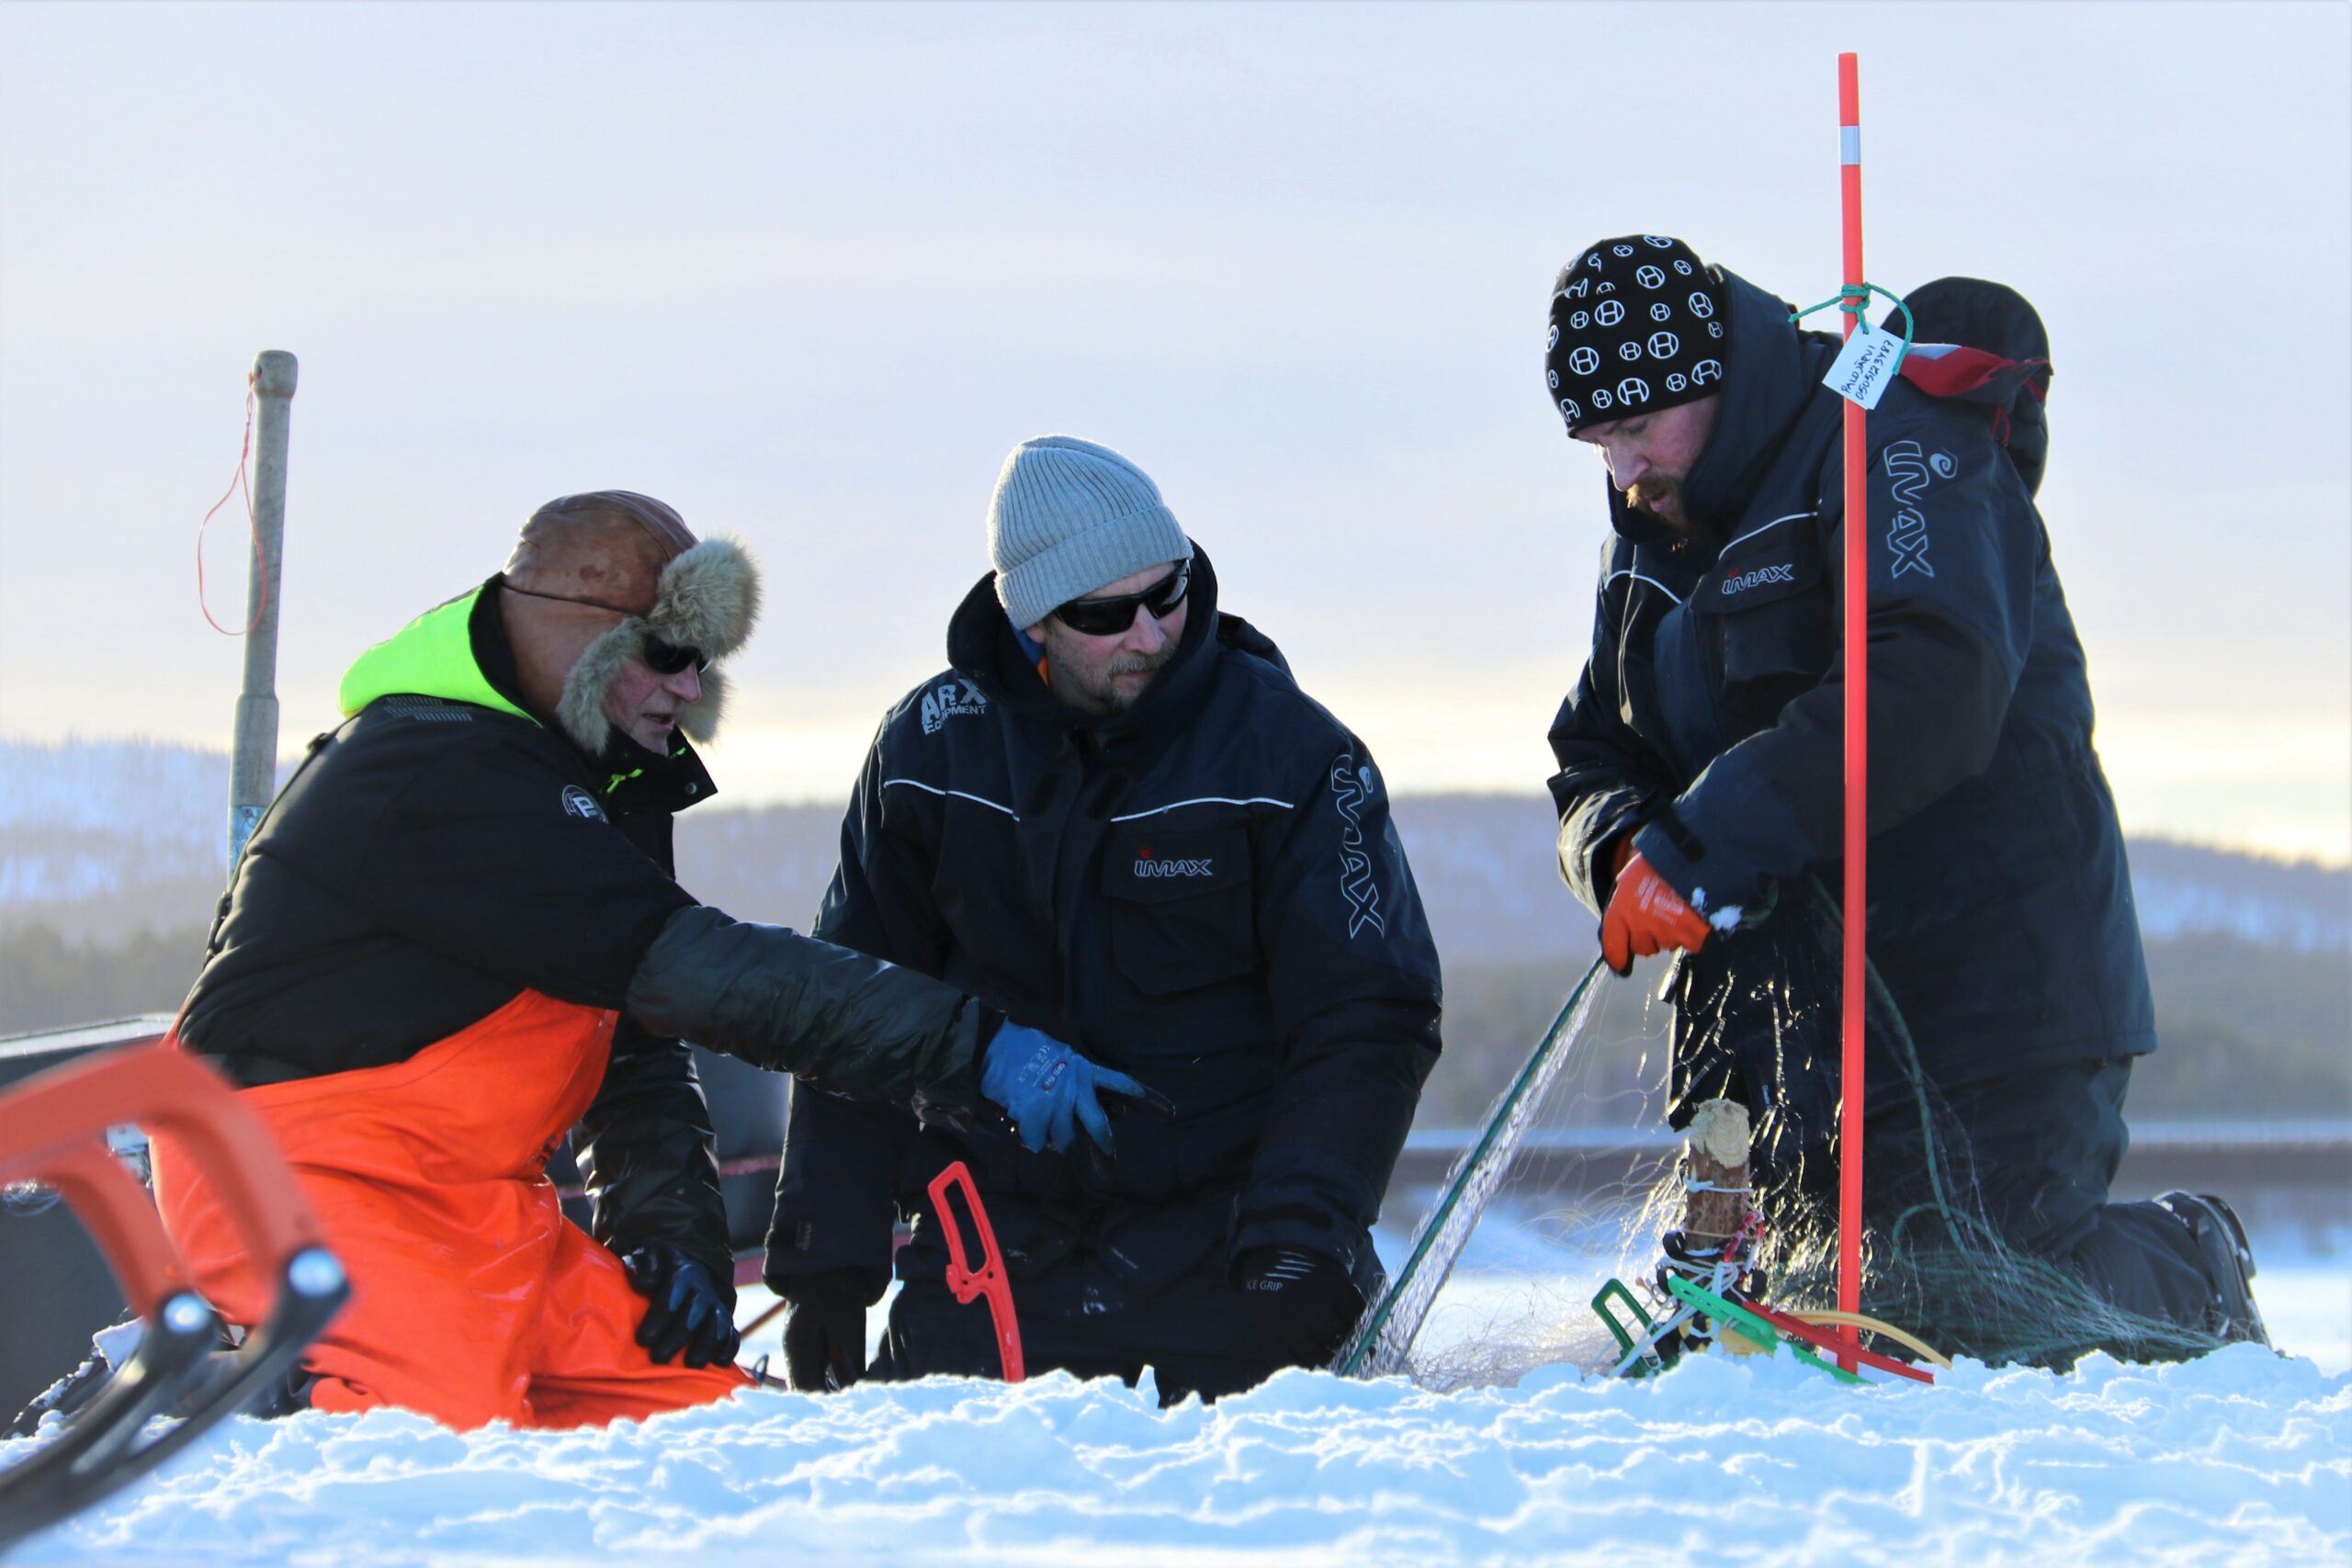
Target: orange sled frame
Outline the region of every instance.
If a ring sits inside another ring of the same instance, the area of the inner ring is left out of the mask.
[[[105,1254],[126,1299],[146,1325],[137,1351],[94,1398],[29,1457],[0,1471],[0,1552],[148,1472],[285,1374],[349,1297],[345,1276],[266,1130],[222,1078],[166,1043],[106,1054],[46,1071],[0,1097],[0,1185],[31,1181],[52,1188],[70,1204]],[[106,1146],[107,1127],[132,1122],[174,1134],[223,1197],[251,1254],[278,1286],[267,1320],[228,1352],[218,1315],[192,1285],[147,1192]],[[145,1430],[157,1415],[182,1418],[150,1438]]]

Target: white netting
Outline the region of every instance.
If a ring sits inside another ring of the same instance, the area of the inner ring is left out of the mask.
[[[1539,1072],[1514,1074],[1488,1114],[1509,1108],[1498,1157],[1476,1166],[1449,1213],[1435,1215],[1446,1188],[1392,1189],[1391,1204],[1418,1221],[1414,1242],[1385,1235],[1384,1250],[1404,1281],[1359,1371],[1404,1371],[1430,1389],[1508,1383],[1538,1366],[1566,1362],[1605,1371],[1623,1353],[1589,1303],[1610,1277],[1635,1286],[1656,1275],[1662,1235],[1683,1223],[1682,1138],[1667,1125],[1673,1020],[1646,965],[1629,982],[1603,973],[1563,1013]],[[2008,1245],[1986,1211],[1967,1139],[1922,1073],[1899,1010],[1874,983],[1870,1029],[1894,1060],[1894,1083],[1871,1086],[1881,1115],[1917,1113],[1922,1130],[1914,1160],[1872,1174],[1874,1227],[1865,1232],[1862,1309],[1955,1354],[2063,1366],[2096,1346],[2151,1358],[2199,1353],[2217,1343],[2211,1337],[2118,1310],[2055,1265]],[[1834,908],[1819,892],[1790,901],[1772,918],[1802,938],[1781,972],[1751,976],[1702,1007],[1686,1033],[1702,1041],[1733,1025],[1784,1043],[1792,1077],[1815,1070],[1811,1054],[1835,1049],[1835,985],[1821,982],[1838,949]],[[1770,1226],[1760,1243],[1761,1298],[1789,1309],[1833,1306],[1836,1294],[1835,1147],[1816,1145],[1758,1177]],[[1781,1106],[1758,1115],[1758,1149],[1789,1133]],[[1422,1226],[1438,1225],[1420,1265],[1408,1268]],[[1720,1091],[1720,1084],[1684,1082],[1693,1104]]]

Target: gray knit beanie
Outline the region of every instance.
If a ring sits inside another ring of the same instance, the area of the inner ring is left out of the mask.
[[[1104,585],[1158,564],[1192,558],[1193,547],[1150,479],[1120,454],[1096,444],[1070,436],[1050,435],[1026,440],[1009,456],[1001,470],[988,514],[989,539],[998,597],[1016,627],[1035,626],[1058,605],[1097,592]]]

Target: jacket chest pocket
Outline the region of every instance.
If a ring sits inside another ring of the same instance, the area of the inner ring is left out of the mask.
[[[1145,995],[1166,997],[1249,974],[1255,966],[1250,846],[1246,830],[1228,829],[1182,832],[1116,831],[1105,845],[1099,886],[1104,900],[1112,957],[1118,973]]]
[[[1829,668],[1837,645],[1833,596],[1812,516],[1788,518],[1736,540],[1696,586],[1690,603],[1710,647],[1727,745],[1774,721],[1789,701],[1820,682]]]

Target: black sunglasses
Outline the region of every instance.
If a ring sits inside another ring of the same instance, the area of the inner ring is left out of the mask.
[[[1090,636],[1116,636],[1132,627],[1138,605],[1157,618],[1165,618],[1184,602],[1189,587],[1190,559],[1178,564],[1170,574],[1140,592],[1111,597],[1074,600],[1059,606],[1050,613],[1072,630]]]
[[[643,663],[653,671],[663,676],[675,675],[691,667],[701,672],[707,671],[713,660],[693,646],[673,645],[650,633],[643,638],[640,656]]]

